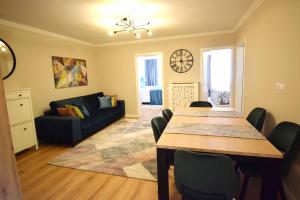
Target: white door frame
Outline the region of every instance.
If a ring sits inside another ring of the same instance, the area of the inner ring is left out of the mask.
[[[225,49],[231,49],[232,51],[232,64],[231,69],[232,67],[231,82],[231,87],[230,85],[231,91],[230,98],[230,102],[229,106],[231,107],[235,107],[234,106],[232,103],[234,102],[234,97],[233,99],[234,93],[234,83],[235,65],[235,46],[222,46],[220,47],[202,48],[200,51],[200,87],[200,100],[205,100],[203,94],[203,81],[204,79],[203,66],[204,68],[203,63],[204,59],[203,58],[203,53],[206,51],[216,50]]]
[[[149,53],[135,54],[135,58],[134,56],[135,62],[135,70],[136,88],[136,94],[137,104],[137,108],[138,118],[140,115],[140,108],[141,104],[139,94],[139,88],[138,71],[138,65],[137,58],[141,56],[160,56],[161,58],[161,65],[160,67],[162,80],[162,108],[166,107],[165,106],[165,100],[164,95],[165,91],[164,82],[164,67],[163,62],[164,64],[163,57],[163,52],[151,52]]]
[[[245,86],[245,67],[246,61],[245,63],[246,56],[245,58],[246,52],[246,39],[245,39],[241,40],[241,41],[237,43],[236,48],[236,68],[239,67],[237,63],[238,55],[237,57],[238,51],[238,47],[239,49],[240,45],[243,45],[244,49],[243,50],[243,65],[240,67],[242,67],[241,71],[242,69],[242,82],[241,80],[242,87],[240,103],[241,103],[240,108],[241,109],[237,109],[236,105],[235,108],[235,109],[242,114],[244,113],[244,102]],[[236,71],[238,70],[237,68]],[[236,82],[235,84],[237,84]]]

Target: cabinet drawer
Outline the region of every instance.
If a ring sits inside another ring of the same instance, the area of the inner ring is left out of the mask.
[[[30,108],[29,99],[25,98],[24,99],[20,99],[16,100],[7,101],[7,105],[9,117],[10,124],[12,125],[20,123],[31,120],[31,112]]]
[[[21,91],[23,92],[7,92],[5,95],[7,100],[11,99],[15,99],[20,98],[28,97],[30,96],[30,92],[29,91],[27,92]]]
[[[11,127],[11,131],[14,149],[16,153],[28,147],[35,145],[35,139],[33,130],[33,126],[32,122],[28,122],[26,123]]]

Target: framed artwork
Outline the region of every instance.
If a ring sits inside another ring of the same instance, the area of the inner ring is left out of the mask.
[[[62,57],[52,56],[52,62],[53,72],[54,76],[55,88],[66,88],[71,87],[84,86],[88,85],[87,72],[86,61],[82,59],[66,58]]]

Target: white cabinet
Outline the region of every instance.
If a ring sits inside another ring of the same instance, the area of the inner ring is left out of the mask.
[[[27,148],[34,146],[38,149],[38,145],[37,141],[35,128],[32,108],[31,97],[31,89],[25,88],[27,89],[21,89],[9,90],[5,91],[6,101],[8,110],[9,120],[10,125],[14,149],[15,153],[17,153]]]

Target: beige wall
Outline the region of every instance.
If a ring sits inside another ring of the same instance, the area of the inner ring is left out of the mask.
[[[34,114],[38,115],[48,108],[48,104],[52,100],[70,97],[100,91],[111,94],[115,94],[126,101],[126,115],[137,115],[137,98],[135,68],[135,55],[157,52],[163,52],[163,64],[165,93],[164,100],[167,101],[168,97],[167,84],[173,81],[200,81],[200,49],[214,47],[231,46],[244,39],[246,40],[245,90],[244,113],[248,113],[253,108],[257,106],[265,107],[269,112],[266,123],[265,132],[268,133],[276,123],[285,120],[300,123],[300,108],[299,104],[300,94],[300,53],[300,0],[265,0],[261,5],[236,34],[230,34],[170,40],[113,46],[103,47],[91,47],[46,36],[0,25],[0,35],[12,48],[16,54],[17,66],[15,73],[8,79],[4,81],[5,88],[10,89],[24,87],[33,87],[33,95]],[[52,55],[86,59],[88,72],[88,86],[63,89],[55,89],[51,64]],[[183,74],[176,73],[169,66],[169,58],[172,52],[180,48],[187,49],[193,54],[195,62],[191,70]],[[296,198],[300,200],[300,190],[297,190],[300,183],[300,155],[293,166],[286,180],[286,184]],[[285,90],[276,90],[274,85],[278,82],[285,84]]]
[[[24,88],[28,87],[32,89],[32,94],[35,116],[41,115],[47,108],[50,101],[60,99],[86,94],[98,91],[103,91],[107,94],[116,94],[121,99],[126,100],[126,114],[133,116],[138,114],[137,105],[137,98],[135,68],[135,55],[157,52],[163,53],[163,65],[165,92],[164,100],[167,106],[168,96],[168,92],[167,87],[168,83],[176,81],[200,81],[200,50],[204,48],[221,47],[234,45],[235,41],[235,34],[229,34],[178,39],[113,46],[103,47],[93,47],[59,39],[54,38],[44,35],[2,25],[0,25],[0,35],[12,48],[16,56],[17,63],[15,71],[12,76],[4,81],[5,89]],[[52,69],[51,56],[59,56],[85,59],[87,61],[88,77],[88,86],[60,89],[55,89]],[[194,56],[194,64],[191,70],[186,73],[177,73],[172,70],[169,65],[169,57],[175,50],[180,48],[184,48],[189,50]]]
[[[34,114],[36,116],[42,114],[45,109],[49,108],[49,102],[53,100],[77,96],[94,92],[100,91],[100,83],[98,73],[98,65],[95,58],[94,48],[76,43],[54,38],[47,36],[1,25],[0,26],[0,37],[9,44],[15,53],[17,62],[15,71],[9,79],[4,80],[5,89],[23,88],[27,87],[32,89],[32,94]],[[88,78],[88,86],[76,87],[64,89],[55,89],[53,76],[51,56],[58,56],[85,59],[87,64]]]
[[[237,42],[246,38],[246,55],[245,78],[245,91],[247,95],[245,98],[245,109],[247,114],[254,106],[261,106],[266,108],[270,113],[266,122],[266,132],[270,131],[276,123],[287,120],[300,124],[300,75],[300,12],[300,0],[265,0],[242,28],[237,32]],[[299,188],[300,182],[300,155],[299,155],[286,180],[286,184],[297,200],[300,199],[300,192]],[[275,90],[275,84],[275,83],[285,83],[285,90]]]
[[[175,81],[200,81],[200,51],[202,48],[221,47],[234,45],[235,41],[235,35],[231,34],[224,34],[226,35],[208,36],[170,40],[123,45],[103,47],[98,47],[97,52],[97,61],[101,69],[101,80],[103,91],[113,94],[117,94],[121,99],[125,99],[126,103],[126,115],[137,115],[137,93],[136,86],[135,63],[135,55],[140,54],[144,54],[156,52],[160,52],[163,53],[163,67],[165,91],[164,100],[167,104],[168,98],[168,92],[167,87],[168,83]],[[170,68],[169,61],[170,55],[179,48],[183,48],[188,50],[194,55],[194,64],[191,70],[185,73],[177,73]]]

